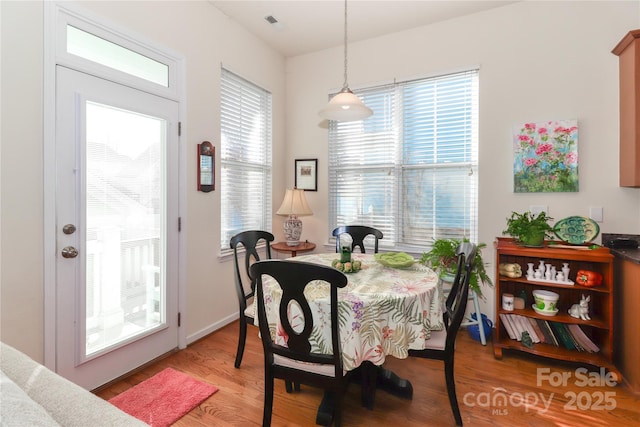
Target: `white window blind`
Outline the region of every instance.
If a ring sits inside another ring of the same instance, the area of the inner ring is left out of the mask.
[[[340,225],[358,224],[372,226],[382,231],[384,236],[379,245],[388,249],[421,251],[438,238],[467,238],[477,242],[478,93],[478,69],[464,72],[354,91],[375,114],[365,120],[353,122],[329,122],[329,144],[330,230]]]
[[[222,68],[221,96],[221,252],[229,251],[230,238],[241,231],[252,230],[271,230],[272,132],[272,108],[271,93],[244,79]]]

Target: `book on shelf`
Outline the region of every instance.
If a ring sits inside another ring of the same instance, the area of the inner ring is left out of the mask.
[[[511,325],[509,320],[507,319],[508,315],[503,313],[500,313],[499,315],[503,325],[508,334],[510,338],[515,340],[517,339],[516,334],[513,329]]]
[[[554,322],[549,322],[549,325],[551,325],[551,329],[554,333],[558,342],[562,344],[562,345],[570,350],[574,350],[577,348],[573,345],[573,341],[566,335],[566,331],[562,329],[562,323]]]
[[[569,328],[569,325],[565,324],[562,324],[562,328],[566,330],[566,332],[573,343],[576,350],[579,351],[586,351],[581,344],[576,338]]]
[[[553,322],[541,319],[529,318],[525,316],[514,314],[500,313],[499,316],[509,338],[514,340],[521,341],[523,332],[527,332],[534,343],[543,343],[555,346],[562,346],[570,350],[583,351],[593,353],[598,352],[600,349],[585,333],[578,324],[567,324],[559,322]]]
[[[521,341],[522,335],[524,331],[524,329],[520,323],[517,319],[514,314],[512,314],[507,315],[507,316],[516,334],[516,337],[517,341]]]
[[[546,320],[538,319],[536,319],[537,322],[545,337],[546,344],[547,343],[551,345],[559,346],[559,344],[549,324]]]
[[[548,343],[548,342],[542,330],[539,326],[536,318],[528,318],[529,321],[534,330],[538,337],[541,343]]]
[[[594,353],[599,352],[599,347],[587,336],[579,325],[575,324],[568,325],[568,327],[573,336],[580,342],[582,346],[587,352]]]
[[[540,335],[536,329],[532,324],[532,319],[520,315],[501,313],[500,318],[510,338],[518,341],[522,341],[522,336],[524,332],[528,333],[533,343],[539,343],[543,341]]]
[[[520,315],[515,315],[518,322],[521,324],[524,331],[527,331],[533,342],[534,343],[540,343],[540,339],[532,327],[527,317]]]
[[[575,345],[569,333],[564,324],[557,322],[550,322],[552,329],[555,333],[556,338],[557,337],[558,341],[562,343],[565,348],[572,350],[576,350]]]

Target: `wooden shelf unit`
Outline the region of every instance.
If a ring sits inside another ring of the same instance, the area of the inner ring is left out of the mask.
[[[503,349],[516,350],[551,358],[603,367],[615,373],[621,381],[620,373],[613,364],[613,343],[614,337],[613,318],[613,256],[605,246],[591,249],[585,247],[569,248],[558,248],[553,246],[553,242],[545,242],[545,246],[541,248],[524,247],[516,244],[513,239],[498,237],[495,242],[496,256],[496,309],[494,337],[493,345],[495,358],[502,359]],[[545,321],[580,325],[585,334],[601,349],[596,353],[583,352],[549,344],[537,343],[530,349],[518,341],[510,338],[500,317],[500,313],[507,314],[516,314]],[[575,282],[578,270],[592,270],[603,274],[603,285],[591,288],[576,284],[568,285],[537,281],[530,281],[525,278],[529,262],[534,264],[535,270],[541,260],[560,268],[563,263],[568,263],[570,270],[569,279]],[[532,290],[545,289],[559,294],[558,314],[554,316],[539,315],[532,309],[533,299]],[[509,311],[503,310],[501,301],[503,293],[510,293],[518,297],[523,290],[527,293],[527,305],[524,309]],[[568,314],[569,307],[580,301],[582,294],[590,296],[589,311],[591,320],[576,319]],[[522,269],[523,277],[517,278],[504,277],[499,274],[500,263],[518,263]]]

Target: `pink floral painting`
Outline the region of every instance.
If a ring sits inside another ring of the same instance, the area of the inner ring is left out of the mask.
[[[577,120],[562,120],[536,123],[530,122],[515,126],[513,143],[514,151],[514,192],[518,193],[537,192],[578,192],[578,131]]]

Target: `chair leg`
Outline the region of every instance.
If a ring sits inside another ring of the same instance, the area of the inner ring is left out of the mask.
[[[285,389],[287,393],[291,393],[295,390],[297,392],[301,391],[300,390],[300,383],[297,382],[285,381]]]
[[[264,399],[263,420],[263,427],[270,427],[271,423],[272,416],[272,412],[274,393],[274,380],[270,372],[265,372],[265,395]]]
[[[445,368],[445,377],[448,395],[451,407],[457,426],[461,426],[463,425],[457,399],[455,387],[454,372],[454,360],[452,357],[444,360]]]
[[[344,398],[344,390],[336,391],[333,419],[334,417],[334,427],[341,427],[342,423],[342,405]]]
[[[482,345],[486,346],[486,339],[484,331],[484,323],[483,323],[477,294],[475,291],[471,291],[472,296],[474,305],[474,309],[476,313],[476,319],[478,323],[479,333],[480,339]]]
[[[240,368],[245,346],[247,331],[247,322],[245,318],[241,315],[240,320],[240,328],[238,345],[236,357],[234,366],[236,368]]]

